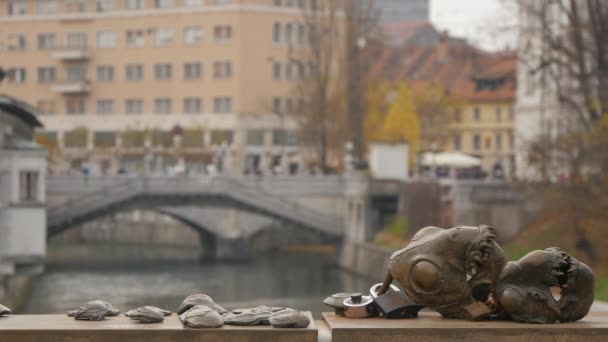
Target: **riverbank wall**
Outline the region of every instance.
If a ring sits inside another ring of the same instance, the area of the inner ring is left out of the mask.
[[[388,262],[393,250],[370,243],[345,242],[342,247],[342,251],[338,256],[338,266],[348,271],[364,277],[368,278],[376,283],[382,282],[386,275],[388,268]]]
[[[0,303],[10,308],[14,311],[19,310],[24,305],[30,294],[33,286],[38,276],[43,273],[44,269],[43,265],[33,265],[31,266],[16,267],[13,273],[0,276]]]

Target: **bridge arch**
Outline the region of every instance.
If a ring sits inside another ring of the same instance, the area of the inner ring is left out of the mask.
[[[163,207],[172,206],[201,206],[229,208],[233,208],[267,216],[309,229],[320,231],[333,236],[342,236],[342,220],[338,217],[325,215],[282,197],[262,192],[258,189],[252,189],[237,182],[224,179],[219,179],[208,182],[202,182],[190,179],[157,179],[139,178],[127,180],[125,183],[105,188],[101,191],[85,194],[70,200],[63,204],[49,209],[47,221],[48,232],[46,237],[50,238],[74,226],[118,211],[122,211],[134,208],[140,208],[158,211]],[[172,215],[177,219],[198,229],[203,229],[202,225],[177,215]]]

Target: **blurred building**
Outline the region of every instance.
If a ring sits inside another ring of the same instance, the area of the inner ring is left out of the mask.
[[[429,96],[429,86],[442,90],[441,96],[449,96],[454,99],[446,104],[452,107],[445,109],[451,113],[440,118],[448,125],[433,123],[433,117],[425,117],[421,112],[421,148],[423,153],[435,150],[462,152],[480,158],[482,168],[487,174],[510,175],[514,170],[514,109],[516,85],[516,56],[512,53],[489,53],[469,44],[466,40],[449,36],[446,32],[440,33],[424,22],[410,28],[406,40],[400,46],[387,46],[380,51],[375,64],[371,69],[371,77],[394,82],[407,82],[412,89],[414,96]],[[446,105],[437,100],[437,111]],[[437,127],[446,127],[438,133]]]
[[[160,171],[171,165],[185,165],[190,171],[211,163],[216,168],[238,172],[255,168],[267,170],[273,166],[298,161],[296,123],[292,115],[301,103],[293,94],[292,88],[304,71],[289,60],[289,55],[297,52],[305,43],[305,28],[298,20],[301,14],[300,6],[312,6],[315,0],[296,1],[282,0],[12,0],[0,2],[0,45],[3,67],[8,70],[8,79],[0,87],[0,91],[36,105],[45,128],[39,134],[39,140],[57,148],[66,165],[53,165],[54,169],[85,168],[87,172]]]
[[[15,274],[17,267],[36,266],[42,262],[46,252],[46,205],[45,201],[46,193],[45,184],[46,162],[46,150],[33,142],[34,128],[42,126],[34,114],[34,110],[24,103],[7,96],[0,96],[0,297],[4,287],[4,276]]]
[[[374,5],[380,12],[380,21],[386,23],[391,22],[414,21],[428,21],[430,18],[430,0],[374,0]]]

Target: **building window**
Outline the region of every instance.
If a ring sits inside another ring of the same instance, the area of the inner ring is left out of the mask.
[[[501,107],[497,107],[496,110],[496,122],[501,122],[502,120],[502,111]]]
[[[458,134],[457,134],[453,136],[453,149],[456,151],[460,151],[462,147],[462,139],[460,135]]]
[[[66,5],[66,11],[70,13],[77,13],[86,12],[87,10],[87,4],[88,0],[66,0],[65,7]]]
[[[199,45],[201,44],[203,39],[203,35],[201,27],[197,26],[190,26],[184,28],[184,44],[187,45]]]
[[[184,113],[190,114],[201,113],[202,111],[202,99],[198,97],[188,97],[183,99],[183,109]]]
[[[299,45],[303,45],[306,43],[307,39],[307,35],[306,26],[303,24],[298,24],[297,27],[297,42]]]
[[[214,97],[213,102],[214,112],[219,113],[228,113],[232,112],[232,98],[230,97]]]
[[[214,40],[217,42],[226,42],[231,40],[232,38],[232,26],[228,25],[218,25],[214,27]]]
[[[510,121],[514,121],[514,109],[511,105],[509,108],[509,119]]]
[[[69,64],[66,68],[66,79],[69,81],[82,81],[86,80],[87,72],[87,65],[83,63],[71,63],[73,64]]]
[[[460,108],[454,108],[453,117],[454,122],[458,123],[459,122],[461,121],[461,112]]]
[[[85,101],[83,98],[72,98],[67,100],[66,107],[66,112],[69,114],[83,114],[86,112],[86,108]]]
[[[273,65],[273,79],[276,80],[281,80],[282,78],[282,63],[278,62],[274,62]]]
[[[144,69],[142,64],[127,64],[125,68],[125,77],[127,81],[139,81],[143,80]]]
[[[13,33],[8,35],[8,47],[7,47],[9,51],[22,51],[26,50],[27,46],[27,39],[25,35],[26,34],[17,33]]]
[[[253,130],[247,130],[247,145],[252,146],[263,146],[264,144],[264,130],[255,129]]]
[[[212,4],[215,5],[228,5],[232,3],[232,0],[211,0]]]
[[[139,114],[143,113],[143,100],[139,99],[130,98],[125,101],[125,112],[128,114]]]
[[[114,48],[116,45],[116,36],[115,32],[111,31],[98,31],[97,34],[97,44],[96,44],[98,48]]]
[[[292,62],[288,62],[286,65],[286,67],[285,78],[288,80],[292,80],[296,79],[295,70],[295,66],[296,64]]]
[[[281,42],[282,32],[282,24],[279,22],[275,22],[273,25],[273,42],[275,43],[279,43]]]
[[[499,132],[497,132],[495,138],[495,144],[497,152],[502,150],[502,134]]]
[[[145,44],[145,38],[144,31],[140,29],[136,29],[132,30],[127,30],[125,34],[125,43],[126,47],[143,47]]]
[[[163,63],[159,64],[155,64],[154,67],[154,71],[155,79],[158,80],[170,80],[172,77],[172,65],[167,63]]]
[[[98,99],[96,103],[96,110],[97,114],[112,114],[115,112],[114,101],[110,99]]]
[[[172,28],[158,28],[154,30],[154,44],[156,47],[160,47],[171,46],[173,43],[175,30]]]
[[[479,151],[481,148],[481,138],[479,134],[473,134],[473,149],[477,151]]]
[[[513,151],[515,142],[514,134],[511,132],[509,132],[508,137],[509,143],[509,147],[511,151]]]
[[[37,109],[40,114],[54,114],[56,113],[54,101],[50,100],[39,100],[37,103]]]
[[[67,47],[73,49],[82,49],[87,47],[87,36],[86,32],[68,32],[67,35]]]
[[[480,109],[479,107],[474,107],[473,110],[473,121],[480,121],[481,118]]]
[[[234,132],[229,130],[215,130],[211,132],[211,144],[214,145],[221,145],[225,143],[225,144],[230,145],[233,143],[234,137]]]
[[[281,7],[282,5],[282,0],[273,0],[273,5],[277,7]]]
[[[113,81],[114,79],[114,67],[111,65],[100,65],[98,66],[97,67],[97,81]]]
[[[285,32],[284,42],[285,42],[291,45],[292,43],[293,45],[294,29],[293,24],[291,23],[287,23],[285,26]]]
[[[214,70],[213,74],[215,79],[227,79],[232,77],[232,65],[231,61],[215,61],[213,65],[213,70]]]
[[[114,10],[115,6],[115,0],[96,0],[96,11],[99,12],[105,12]]]
[[[169,98],[158,98],[154,99],[154,113],[159,114],[171,114],[172,110],[172,100]]]
[[[38,70],[38,82],[41,83],[47,83],[55,81],[56,77],[56,69],[53,67],[48,66],[50,67],[39,67]]]
[[[19,171],[19,199],[21,203],[27,203],[38,202],[38,191],[39,173],[36,171]]]
[[[293,146],[297,145],[298,141],[297,137],[297,133],[294,131],[279,129],[273,131],[273,145],[278,146]]]
[[[24,0],[19,0],[17,1],[10,1],[8,5],[8,11],[9,15],[13,16],[20,15],[26,15],[27,13],[27,2]]]
[[[202,68],[201,63],[197,62],[190,62],[184,64],[184,75],[183,75],[185,80],[194,80],[201,79],[202,77]]]
[[[7,78],[9,82],[17,84],[22,84],[26,82],[26,75],[27,77],[26,69],[22,67],[12,67],[14,68],[9,68],[7,71]]]
[[[52,33],[40,33],[37,38],[38,42],[38,49],[52,49],[56,48],[57,41],[56,36],[56,34]]]
[[[56,0],[38,0],[37,5],[37,13],[40,14],[53,14],[57,13],[57,4]]]
[[[282,107],[283,102],[281,97],[274,97],[272,106],[273,108],[273,113],[279,114],[283,113],[283,105]]]
[[[203,0],[184,0],[184,5],[187,7],[198,7],[203,5]]]
[[[116,132],[110,131],[96,131],[93,136],[94,140],[94,145],[95,147],[106,148],[110,148],[116,146]]]
[[[156,8],[170,8],[174,7],[174,5],[173,0],[154,0],[155,9]]]
[[[140,9],[144,8],[144,0],[127,0],[126,3],[126,9],[131,10]]]

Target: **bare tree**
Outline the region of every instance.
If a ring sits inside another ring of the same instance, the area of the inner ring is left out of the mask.
[[[349,130],[349,138],[354,144],[354,158],[362,160],[364,151],[364,115],[366,111],[366,97],[368,84],[367,76],[372,57],[371,49],[366,49],[370,42],[377,34],[376,30],[380,13],[376,7],[374,0],[360,0],[358,1],[346,1],[344,7],[344,20],[345,32],[344,36],[345,52],[343,57],[345,68],[345,97],[345,109]]]
[[[301,130],[303,141],[316,149],[319,166],[323,172],[327,172],[331,130],[336,120],[331,104],[335,91],[334,85],[337,66],[338,46],[337,42],[340,34],[340,4],[335,1],[313,1],[309,7],[301,8],[301,23],[306,33],[305,42],[306,46],[298,53],[291,56],[289,63],[295,63],[300,71],[301,80],[298,84],[297,89],[298,95],[302,101],[301,112]]]
[[[530,145],[529,162],[538,169],[544,180],[549,180],[553,169],[560,170],[561,183],[552,187],[550,204],[562,210],[563,221],[572,226],[577,237],[577,246],[586,253],[591,262],[595,261],[595,253],[585,227],[585,221],[606,219],[608,205],[604,199],[608,189],[606,182],[608,159],[608,130],[604,121],[608,108],[608,2],[600,0],[544,0],[540,1],[520,0],[520,9],[527,20],[521,30],[524,41],[520,42],[525,47],[520,57],[531,75],[538,78],[540,88],[557,100],[557,108],[550,109],[556,122],[547,122],[547,126],[560,126],[552,131],[547,129]],[[529,38],[536,37],[536,46]],[[595,193],[598,197],[589,197]]]

